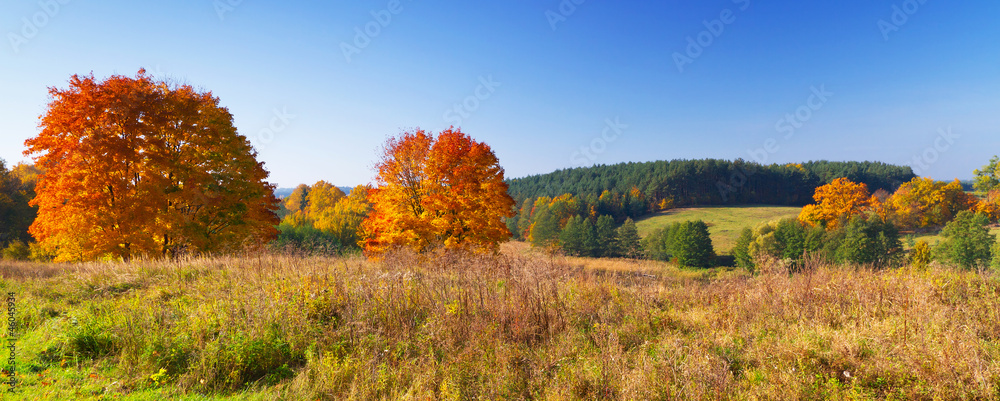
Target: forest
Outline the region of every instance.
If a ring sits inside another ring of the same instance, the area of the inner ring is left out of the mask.
[[[607,214],[636,218],[665,201],[675,206],[753,204],[803,206],[811,202],[814,190],[839,178],[847,178],[855,182],[864,183],[873,191],[882,190],[891,192],[916,176],[910,167],[889,165],[881,162],[842,162],[816,161],[797,164],[763,165],[738,159],[734,161],[708,159],[704,160],[680,160],[639,163],[629,163],[560,170],[551,173],[508,180],[511,194],[520,206],[527,200],[545,196],[556,197],[568,193],[594,204],[606,191],[612,196],[630,198],[622,202],[628,205],[624,210],[609,210]]]

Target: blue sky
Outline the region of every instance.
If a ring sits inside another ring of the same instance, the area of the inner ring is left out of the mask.
[[[370,182],[379,147],[387,137],[416,126],[437,132],[452,124],[493,147],[510,178],[584,165],[685,158],[740,158],[775,163],[815,160],[874,160],[915,166],[919,174],[939,179],[967,178],[1000,149],[1000,9],[998,1],[790,1],[726,0],[696,1],[518,0],[499,2],[449,2],[425,0],[326,2],[266,2],[258,0],[95,1],[91,0],[8,0],[0,6],[0,157],[12,163],[22,160],[23,141],[38,132],[37,119],[47,106],[47,86],[65,87],[71,74],[132,75],[142,66],[156,75],[212,91],[234,115],[237,126],[258,148],[274,182],[283,188],[324,179],[343,186]]]

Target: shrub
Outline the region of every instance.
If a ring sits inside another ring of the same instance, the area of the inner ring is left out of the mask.
[[[29,246],[29,260],[37,262],[51,262],[56,256],[56,254],[50,250],[45,249],[42,245],[36,242],[32,242]]]
[[[968,269],[985,266],[991,261],[992,247],[996,242],[996,236],[989,233],[988,225],[990,220],[984,214],[975,214],[969,211],[961,211],[953,221],[947,224],[941,234],[946,239],[938,246],[937,253],[941,259],[955,265]]]
[[[3,259],[24,261],[29,260],[31,253],[29,246],[19,240],[15,240],[10,242],[7,247],[0,251],[0,255]]]
[[[675,223],[654,232],[643,241],[648,255],[651,259],[664,260],[676,259],[681,266],[694,267],[712,267],[715,257],[715,253],[708,230],[707,224],[702,221],[689,221],[681,223]]]
[[[278,251],[309,254],[314,255],[335,255],[342,254],[345,249],[334,234],[326,233],[309,225],[295,226],[287,223],[283,223],[278,226],[280,233],[277,239],[269,244],[270,249]]]
[[[826,232],[821,226],[810,227],[793,218],[762,224],[754,230],[744,229],[734,247],[733,254],[738,266],[753,270],[756,259],[762,257],[787,260],[795,264],[800,263],[805,254],[815,253],[822,249]]]
[[[910,263],[912,267],[922,270],[928,266],[931,260],[931,249],[928,243],[924,241],[920,241],[915,244],[910,256]]]
[[[838,235],[839,243],[835,256],[838,261],[859,264],[870,264],[877,268],[884,268],[899,265],[902,248],[898,230],[893,224],[875,215],[866,216],[856,216],[850,220],[844,229],[842,239]]]
[[[731,253],[735,260],[737,266],[748,270],[753,271],[754,267],[754,263],[749,248],[754,239],[753,231],[749,228],[744,228],[734,244],[734,247]]]

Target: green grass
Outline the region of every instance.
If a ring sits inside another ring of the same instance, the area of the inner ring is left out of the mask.
[[[940,234],[940,230],[931,232],[914,234],[902,233],[901,234],[905,249],[910,249],[913,247],[907,242],[911,235],[914,241],[924,241],[933,247],[939,244],[944,239]],[[990,227],[990,233],[1000,238],[1000,227],[996,226]]]
[[[716,253],[723,254],[728,254],[743,228],[748,227],[753,227],[761,223],[798,216],[802,208],[796,207],[768,206],[737,206],[735,207],[706,207],[682,208],[661,212],[641,219],[636,222],[640,236],[644,237],[657,229],[661,228],[673,223],[694,220],[701,220],[707,223]]]

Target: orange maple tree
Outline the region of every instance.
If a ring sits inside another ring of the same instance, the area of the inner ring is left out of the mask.
[[[265,181],[268,174],[247,139],[236,132],[232,116],[210,92],[199,92],[188,86],[177,86],[154,80],[141,69],[135,78],[117,75],[100,82],[92,76],[72,76],[67,89],[50,88],[51,102],[41,119],[39,135],[26,141],[27,151],[44,173],[40,176],[32,204],[39,207],[38,216],[29,230],[44,248],[55,252],[58,260],[129,259],[138,256],[173,256],[179,252],[206,253],[229,251],[275,237],[277,200],[273,194],[274,186]]]
[[[870,208],[874,199],[870,193],[866,184],[853,182],[846,178],[837,178],[829,184],[818,187],[815,192],[814,199],[817,203],[805,206],[798,217],[800,221],[814,226],[821,225],[829,230],[833,230],[840,226],[845,220]]]
[[[377,254],[394,247],[407,247],[421,252],[435,246],[443,246],[450,249],[495,249],[499,242],[512,236],[503,219],[513,217],[514,200],[508,195],[503,170],[490,147],[474,140],[459,129],[450,128],[435,136],[419,129],[388,139],[377,167],[376,187],[370,189],[368,198],[372,208],[362,226],[365,237],[364,249],[371,254]]]

